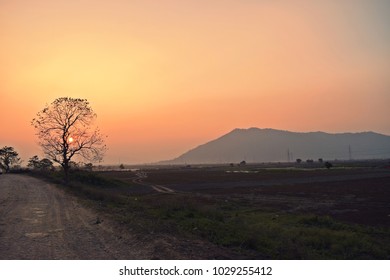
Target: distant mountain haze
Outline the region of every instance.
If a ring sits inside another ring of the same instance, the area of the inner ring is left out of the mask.
[[[316,161],[320,158],[326,160],[367,159],[390,158],[390,136],[380,134],[372,132],[348,133],[341,133],[333,134],[322,132],[314,132],[302,133],[270,129],[248,128],[250,129],[235,129],[221,137],[199,146],[172,160],[161,162],[163,163],[174,164],[229,163],[236,163],[244,160],[247,162],[279,162],[295,161],[299,158],[303,160],[312,159]]]

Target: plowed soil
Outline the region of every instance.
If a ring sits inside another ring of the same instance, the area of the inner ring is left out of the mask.
[[[235,172],[220,170],[192,169],[150,170],[147,180],[153,183],[163,184],[177,192],[186,192],[210,195],[231,201],[240,201],[244,204],[254,209],[269,208],[291,213],[305,213],[331,216],[344,222],[375,226],[390,226],[390,168],[359,168],[355,169],[325,170],[257,170],[253,172]]]

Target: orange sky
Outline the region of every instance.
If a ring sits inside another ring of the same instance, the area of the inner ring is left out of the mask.
[[[374,131],[390,135],[389,107],[390,103],[390,1],[382,0],[308,1],[229,0],[219,1],[193,0],[189,1],[171,0],[166,1],[90,0],[0,0],[0,146],[14,146],[21,154],[25,162],[35,154],[41,155],[30,121],[38,111],[58,97],[68,96],[88,99],[98,116],[99,128],[108,136],[105,163],[146,163],[176,157],[187,150],[237,128],[266,127],[295,131],[318,131],[337,132]]]

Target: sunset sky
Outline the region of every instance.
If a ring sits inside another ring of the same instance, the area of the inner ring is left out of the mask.
[[[30,123],[38,111],[58,97],[87,98],[98,117],[98,125],[107,138],[108,151],[104,163],[145,163],[174,158],[192,148],[237,128],[260,127],[304,132],[309,131],[344,132],[376,131],[390,136],[390,0],[326,0],[322,1],[258,0],[168,0],[164,1],[138,0],[0,0],[0,146],[14,146],[25,162],[35,154],[42,156],[34,131]]]

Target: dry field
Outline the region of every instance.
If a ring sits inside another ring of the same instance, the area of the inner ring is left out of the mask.
[[[390,226],[390,168],[384,168],[316,169],[264,169],[256,167],[247,168],[243,170],[229,170],[229,168],[219,168],[167,169],[152,169],[147,171],[148,176],[145,181],[166,186],[178,192],[193,193],[216,197],[230,201],[240,201],[254,208],[269,208],[291,213],[306,213],[324,215],[328,215],[346,222],[377,226]]]

